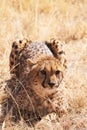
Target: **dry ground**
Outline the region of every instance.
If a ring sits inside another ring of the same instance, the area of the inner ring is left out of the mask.
[[[48,40],[53,37],[59,39],[65,43],[64,47],[66,52],[67,62],[67,69],[64,80],[62,84],[65,88],[66,94],[67,92],[67,97],[69,104],[69,109],[67,115],[64,115],[62,118],[58,119],[54,113],[45,117],[33,128],[32,129],[39,130],[87,130],[87,75],[87,0],[76,0],[78,1],[72,0],[35,0],[37,1],[31,0],[10,0],[4,1],[6,0],[0,1],[0,54],[0,82],[5,80],[5,79],[9,78],[9,55],[12,41],[16,39],[17,38],[22,38],[24,34],[24,36],[34,40],[34,41],[39,40],[39,41]],[[23,121],[18,122],[20,123],[13,126],[9,123],[4,130],[30,130]]]

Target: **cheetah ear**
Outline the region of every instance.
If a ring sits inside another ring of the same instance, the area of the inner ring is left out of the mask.
[[[29,59],[27,59],[27,63],[31,66],[33,66],[35,64],[33,60]]]
[[[31,67],[36,66],[36,64],[33,60],[29,59],[27,59],[27,62],[30,68],[33,68]]]

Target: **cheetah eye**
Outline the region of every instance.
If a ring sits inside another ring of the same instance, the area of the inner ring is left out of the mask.
[[[46,75],[46,71],[45,70],[41,70],[41,74]]]
[[[59,75],[61,71],[57,70],[56,73],[56,75]]]
[[[22,40],[19,40],[20,45],[22,42]]]

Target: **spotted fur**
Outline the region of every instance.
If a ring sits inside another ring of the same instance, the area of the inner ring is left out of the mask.
[[[12,43],[12,49],[11,50],[9,62],[10,62],[10,73],[13,74],[17,73],[16,67],[17,68],[19,64],[19,58],[20,54],[24,48],[26,48],[29,43],[30,45],[31,40],[30,42],[29,40],[24,38],[25,39],[20,40],[18,39]]]
[[[66,62],[65,53],[63,49],[63,45],[61,41],[53,39],[51,39],[50,42],[46,42],[46,44],[48,47],[52,52],[54,56],[58,59],[59,59],[63,66],[64,65],[66,68]]]

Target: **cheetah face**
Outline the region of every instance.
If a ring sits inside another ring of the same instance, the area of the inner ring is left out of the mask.
[[[63,78],[63,73],[64,69],[62,65],[60,64],[59,60],[53,59],[49,59],[51,60],[45,60],[40,63],[37,64],[32,66],[32,68],[30,72],[29,77],[31,84],[33,83],[33,86],[32,87],[36,92],[37,93],[41,94],[44,93],[44,96],[47,96],[56,92],[58,87],[59,87],[60,84]]]
[[[63,77],[63,74],[61,70],[59,69],[58,64],[56,65],[54,61],[48,61],[45,65],[44,69],[43,66],[40,71],[40,74],[39,74],[42,80],[42,83],[41,83],[44,88],[50,88],[48,89],[57,88],[58,87]]]

